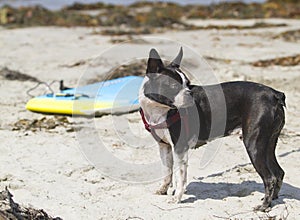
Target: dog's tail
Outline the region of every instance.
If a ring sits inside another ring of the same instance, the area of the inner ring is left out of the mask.
[[[274,116],[273,127],[274,131],[273,132],[274,137],[276,137],[276,135],[279,135],[281,131],[284,126],[285,122],[285,111],[284,106],[286,109],[286,105],[285,100],[286,98],[284,93],[275,90],[275,95],[274,95],[277,105]]]
[[[276,91],[275,96],[276,99],[280,105],[286,107],[286,105],[285,101],[286,97],[284,93],[282,92]]]

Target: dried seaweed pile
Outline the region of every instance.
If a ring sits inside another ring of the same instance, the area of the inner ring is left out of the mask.
[[[275,38],[280,38],[286,41],[293,42],[300,42],[300,29],[296,30],[293,30],[284,32],[279,34],[280,35],[275,36]]]
[[[36,78],[20,72],[15,70],[12,70],[6,67],[5,67],[1,69],[0,70],[0,77],[6,80],[26,81],[38,82],[40,81]]]
[[[122,65],[115,69],[110,73],[110,77],[107,79],[121,78],[119,77],[129,76],[133,76],[131,75],[138,76],[144,76],[145,72],[146,62],[146,60],[138,60],[138,61],[128,64]]]
[[[216,18],[220,19],[227,18],[235,18],[239,19],[248,18],[268,18],[272,17],[293,18],[300,18],[300,2],[293,0],[282,1],[278,0],[270,0],[263,4],[254,3],[248,4],[240,2],[221,2],[217,4],[213,4],[208,6],[198,5],[186,5],[184,6],[173,3],[153,2],[139,2],[128,6],[112,5],[102,3],[88,4],[75,3],[58,11],[50,11],[40,6],[14,8],[7,6],[0,8],[0,24],[9,27],[21,27],[36,26],[40,25],[45,26],[49,25],[60,26],[103,26],[107,27],[114,26],[124,26],[131,28],[139,29],[138,33],[151,33],[155,32],[157,28],[176,29],[188,30],[198,28],[183,21],[187,18]],[[97,10],[96,15],[92,15],[85,10]]]
[[[137,14],[143,21],[147,20],[147,16],[149,18],[149,22],[151,22],[151,17],[157,13],[158,17],[156,18],[161,18],[165,17],[173,19],[185,17],[186,18],[218,18],[222,19],[227,18],[236,18],[240,19],[249,18],[268,18],[272,17],[291,18],[300,18],[300,2],[297,0],[269,0],[262,4],[256,3],[247,4],[240,1],[230,2],[221,1],[217,3],[209,5],[187,5],[183,6],[175,3],[157,2],[152,2],[142,1],[132,4],[127,7],[108,5],[102,3],[88,4],[84,4],[76,3],[65,8],[67,10],[83,10],[108,9],[115,9],[115,7],[120,11],[120,7],[128,9],[134,9],[142,12]],[[163,11],[163,15],[159,14]]]
[[[252,25],[210,25],[203,27],[197,27],[197,29],[216,29],[221,30],[232,29],[236,29],[240,30],[247,29],[259,28],[282,27],[287,26],[286,24],[282,23],[275,24],[262,22],[257,22]]]
[[[253,66],[260,67],[265,67],[277,65],[282,66],[291,66],[300,65],[300,55],[296,55],[292,56],[280,57],[277,58],[264,60],[260,60],[252,63]]]
[[[43,117],[39,119],[34,119],[30,120],[28,119],[21,119],[16,122],[12,125],[12,130],[15,131],[20,131],[18,130],[27,131],[31,130],[30,131],[34,132],[42,130],[52,130],[58,127],[62,127],[66,129],[67,132],[71,132],[75,131],[75,130],[71,123],[66,116],[52,116],[50,117]]]
[[[61,218],[60,217],[56,217],[54,218],[50,216],[42,209],[38,210],[33,208],[22,207],[12,199],[13,195],[11,194],[7,188],[5,190],[0,192],[0,219],[19,220],[23,219],[40,220],[61,220]]]
[[[137,60],[137,61],[127,64],[122,65],[116,68],[111,71],[106,75],[101,75],[95,78],[96,79],[92,79],[87,83],[93,83],[101,81],[113,79],[122,77],[127,76],[143,76],[145,75],[146,67],[146,60]]]
[[[5,6],[0,9],[0,24],[4,25],[4,26],[12,28],[17,27],[42,26],[47,26],[51,25],[60,26],[93,26],[91,16],[75,13],[69,13],[71,12],[66,13],[62,10],[60,11],[50,11],[40,6],[28,7],[13,8],[8,6]]]
[[[192,18],[209,18],[226,19],[235,18],[239,19],[256,18],[300,18],[300,2],[296,0],[269,0],[262,4],[256,3],[252,3],[248,4],[241,2],[220,2],[219,4],[215,4],[210,6],[195,6],[188,12],[187,17]]]

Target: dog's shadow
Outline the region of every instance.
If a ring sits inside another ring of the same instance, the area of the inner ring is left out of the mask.
[[[194,196],[189,198],[181,201],[187,203],[192,203],[198,200],[213,199],[217,200],[221,200],[230,197],[245,197],[252,194],[254,192],[259,192],[264,193],[264,187],[263,183],[258,183],[254,181],[244,181],[241,183],[232,183],[222,182],[214,183],[200,182],[205,178],[199,177],[197,181],[191,182],[186,188],[186,192],[185,194]],[[279,193],[279,199],[275,200],[275,204],[284,204],[284,199],[295,199],[300,201],[300,188],[284,182]],[[234,167],[223,172],[218,173],[207,176],[208,177],[214,177],[221,176],[225,173],[230,171],[235,168],[244,167],[252,164],[249,163],[244,163],[246,164],[241,164]],[[279,157],[284,157],[292,153],[300,151],[300,147],[296,150],[293,150],[289,152],[279,155]]]
[[[216,200],[220,200],[224,199],[228,197],[245,197],[252,194],[254,192],[259,192],[264,193],[264,187],[262,183],[258,183],[254,181],[245,181],[241,183],[227,183],[223,182],[213,183],[209,183],[197,181],[189,183],[184,194],[193,196],[182,201],[184,203],[192,203],[198,200],[212,199]],[[291,185],[287,183],[283,183],[281,190],[279,194],[279,198],[276,200],[276,204],[284,204],[284,199],[295,199],[300,201],[300,188]]]

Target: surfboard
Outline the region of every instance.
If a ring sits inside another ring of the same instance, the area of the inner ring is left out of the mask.
[[[128,76],[120,78],[105,81],[76,88],[63,90],[58,93],[47,94],[35,97],[29,100],[26,105],[26,109],[36,112],[73,115],[88,115],[117,114],[129,112],[137,110],[139,106],[138,98],[139,90],[143,80],[143,77],[133,76]]]

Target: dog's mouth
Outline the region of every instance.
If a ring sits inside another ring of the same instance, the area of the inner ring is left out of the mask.
[[[163,95],[154,93],[149,93],[151,94],[145,94],[147,98],[161,105],[163,105],[168,107],[171,109],[186,108],[190,107],[194,105],[194,101],[190,95],[188,96],[183,96],[182,99],[183,100],[177,101],[176,97],[175,100],[171,100],[171,99]]]
[[[168,106],[168,107],[172,109],[176,109],[177,108],[174,104],[173,105],[174,101],[167,97],[160,94],[154,93],[147,93],[149,94],[145,94],[145,96],[153,101],[154,101],[162,105]]]

